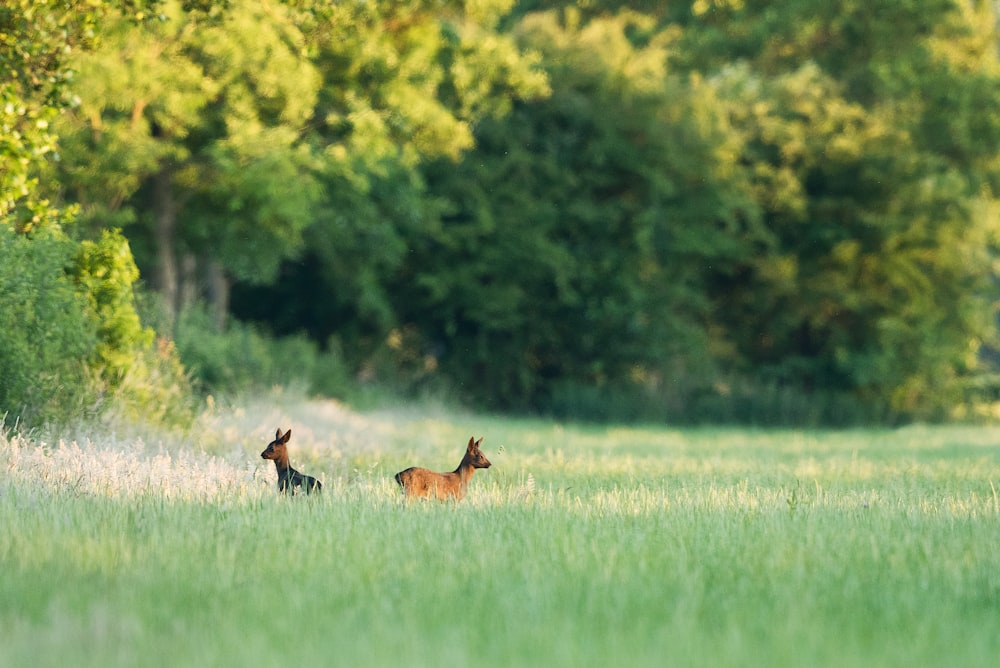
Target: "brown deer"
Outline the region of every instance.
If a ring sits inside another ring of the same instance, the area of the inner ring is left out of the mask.
[[[287,451],[287,444],[291,435],[291,429],[282,434],[280,427],[278,428],[274,439],[261,454],[261,458],[274,461],[278,476],[278,489],[280,493],[288,493],[290,488],[293,495],[296,487],[304,487],[307,494],[321,491],[322,483],[314,477],[300,473],[289,465],[289,459]]]
[[[419,467],[412,467],[395,474],[395,480],[402,488],[405,496],[409,498],[424,497],[435,497],[440,500],[445,500],[450,497],[458,501],[464,497],[468,483],[476,469],[488,468],[492,465],[479,449],[482,438],[475,442],[474,437],[469,440],[466,452],[458,467],[452,472],[440,473]]]

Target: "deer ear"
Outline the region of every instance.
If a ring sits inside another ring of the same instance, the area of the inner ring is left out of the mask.
[[[470,451],[475,447],[474,437],[470,437],[470,439],[467,446],[467,450]]]
[[[281,438],[282,443],[286,443],[289,441],[291,434],[291,429],[290,429],[285,432],[285,433]]]
[[[477,441],[475,442],[475,446],[478,450],[484,438],[484,437],[482,437]]]
[[[281,439],[282,435],[280,427],[276,430],[275,438],[274,440],[276,441]]]

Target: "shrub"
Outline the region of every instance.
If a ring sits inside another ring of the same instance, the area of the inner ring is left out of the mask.
[[[204,308],[195,307],[184,310],[179,316],[175,332],[175,340],[182,361],[204,391],[211,393],[237,393],[276,385],[297,386],[308,392],[320,392],[331,397],[345,393],[350,385],[347,369],[335,347],[325,352],[305,336],[298,335],[273,339],[249,324],[232,319],[224,332],[218,329]]]
[[[95,321],[87,316],[87,301],[77,290],[66,270],[73,260],[76,245],[58,231],[40,231],[32,237],[17,233],[7,226],[0,226],[0,412],[6,414],[8,424],[15,419],[44,422],[64,419],[94,409],[98,397],[88,371],[88,363],[97,348],[99,339]]]
[[[15,421],[37,424],[92,420],[107,413],[159,424],[178,425],[191,417],[189,384],[173,348],[162,343],[154,348],[154,331],[141,325],[132,288],[138,276],[127,241],[118,232],[104,232],[97,241],[74,242],[57,226],[48,226],[23,235],[6,226],[0,226],[0,412],[8,423]]]
[[[113,421],[131,424],[138,422],[169,427],[187,427],[195,418],[196,404],[190,376],[183,367],[174,343],[166,338],[158,337],[153,345],[146,345],[135,349],[133,363],[119,375],[113,387],[107,387],[103,409],[105,416]]]
[[[744,378],[723,379],[717,377],[709,382],[697,379],[680,379],[653,387],[641,384],[618,383],[600,386],[575,383],[561,383],[555,386],[542,408],[543,413],[558,419],[595,422],[641,422],[689,425],[730,424],[769,427],[849,427],[870,424],[892,424],[906,418],[891,411],[887,405],[846,392],[809,389],[803,387]]]
[[[119,232],[104,230],[97,241],[82,241],[74,255],[73,279],[86,302],[86,311],[96,326],[98,338],[93,363],[100,368],[107,381],[114,387],[121,377],[135,362],[135,350],[149,350],[154,338],[153,330],[142,326],[135,304],[133,286],[140,276],[127,241]]]

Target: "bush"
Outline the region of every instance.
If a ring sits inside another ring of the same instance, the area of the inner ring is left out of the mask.
[[[93,363],[99,367],[110,386],[116,386],[123,374],[135,364],[135,350],[150,350],[154,335],[153,330],[142,326],[136,307],[133,287],[139,276],[128,242],[119,232],[104,230],[97,241],[81,241],[75,254],[73,266],[73,279],[86,302],[87,313],[96,325],[98,337]]]
[[[134,351],[133,363],[120,374],[114,386],[106,388],[105,400],[102,407],[106,417],[113,421],[129,424],[140,423],[172,427],[187,427],[195,418],[196,406],[191,379],[183,367],[175,346],[168,338],[156,338],[155,345],[142,346]]]
[[[37,424],[88,421],[107,413],[173,426],[191,418],[189,385],[173,349],[163,344],[153,347],[153,330],[142,327],[135,308],[133,285],[138,276],[127,242],[118,233],[106,232],[96,242],[75,242],[54,225],[28,234],[15,233],[9,226],[0,226],[0,412],[9,424],[15,421]]]
[[[655,387],[639,384],[591,385],[564,383],[556,385],[542,409],[542,413],[558,419],[597,422],[643,422],[682,425],[752,425],[766,427],[848,427],[872,424],[893,424],[907,417],[891,411],[883,402],[867,401],[853,393],[806,389],[791,385],[739,378],[710,382],[698,379],[680,380]]]
[[[98,344],[96,323],[86,316],[86,299],[79,294],[66,270],[73,260],[76,245],[59,233],[41,231],[32,237],[16,233],[7,226],[0,226],[0,409],[10,424],[16,419],[33,422],[57,421],[94,410],[98,397],[88,372],[88,363]]]
[[[349,387],[349,374],[336,348],[324,352],[303,334],[273,340],[249,324],[232,320],[225,331],[219,331],[205,309],[196,307],[184,310],[179,316],[175,332],[175,341],[182,361],[204,391],[210,393],[236,393],[274,386],[297,386],[307,392],[316,392],[331,396],[346,393]]]

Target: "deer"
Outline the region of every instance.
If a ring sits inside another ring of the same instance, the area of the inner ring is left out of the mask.
[[[279,426],[274,439],[261,454],[262,459],[273,460],[278,474],[278,487],[279,493],[286,494],[290,491],[294,495],[297,487],[303,487],[308,495],[315,491],[319,493],[322,489],[322,483],[314,477],[301,473],[290,466],[287,450],[287,444],[291,435],[291,428],[283,434]]]
[[[472,436],[468,443],[466,451],[458,467],[452,472],[439,473],[420,467],[411,467],[394,475],[396,482],[401,486],[405,498],[433,497],[443,501],[450,498],[459,501],[463,499],[469,482],[475,470],[488,468],[492,465],[479,449],[482,437],[476,442]]]

